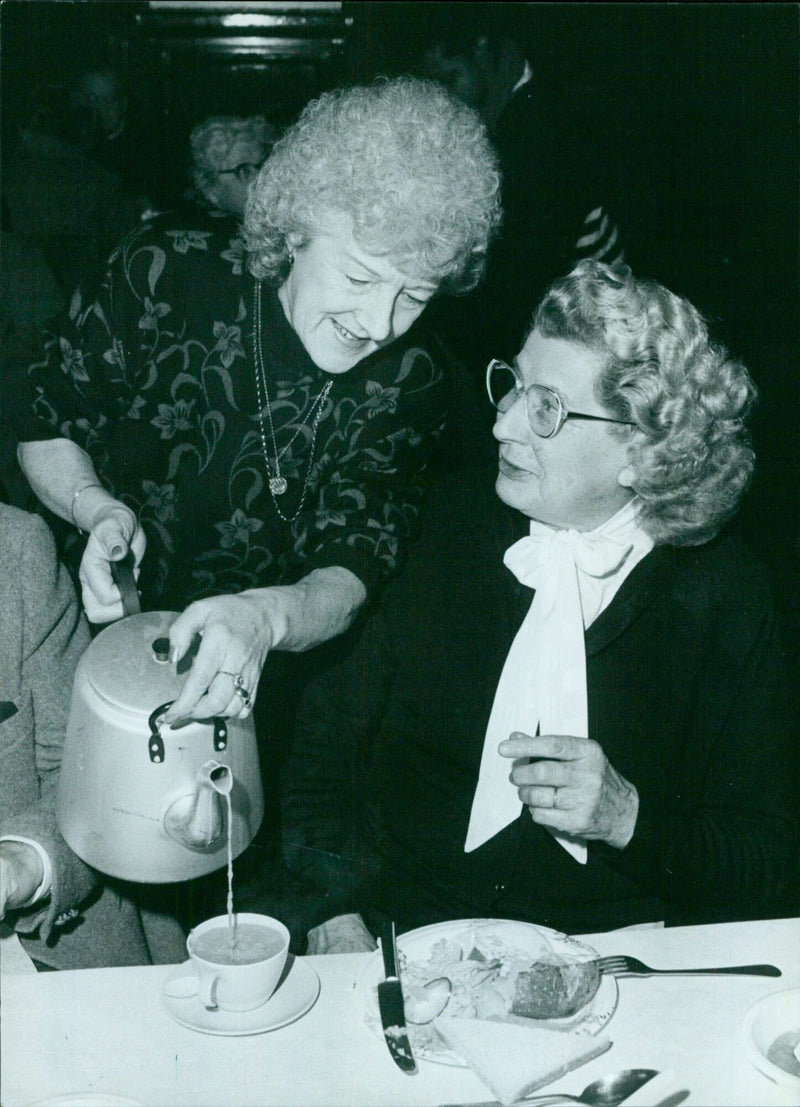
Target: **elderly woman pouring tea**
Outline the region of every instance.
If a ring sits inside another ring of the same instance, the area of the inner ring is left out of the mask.
[[[395,572],[418,516],[426,458],[444,419],[443,377],[411,328],[436,294],[469,290],[482,275],[488,242],[499,222],[499,178],[493,153],[479,118],[435,84],[403,78],[324,94],[310,103],[279,142],[252,185],[244,221],[244,239],[218,240],[213,231],[143,226],[130,235],[114,254],[96,292],[77,295],[30,374],[35,415],[20,432],[19,461],[44,505],[89,535],[80,570],[86,614],[96,623],[119,618],[123,608],[108,564],[133,550],[144,604],[183,610],[170,632],[173,658],[184,656],[198,632],[203,639],[191,673],[167,720],[249,712],[270,650],[303,651],[344,631],[381,580]]]
[[[494,360],[487,371],[499,457],[485,484],[463,475],[431,492],[438,527],[427,529],[392,597],[387,594],[362,651],[309,687],[288,777],[285,830],[299,858],[336,852],[328,830],[347,828],[349,781],[366,748],[373,754],[366,781],[367,843],[377,843],[378,877],[351,897],[372,930],[387,916],[402,930],[453,918],[515,918],[578,934],[641,923],[717,921],[794,913],[797,857],[797,748],[787,704],[787,682],[768,583],[756,560],[726,525],[736,509],[754,464],[745,422],[756,391],[747,370],[712,339],[694,306],[656,283],[594,262],[585,262],[549,288],[513,366]],[[357,919],[345,914],[313,933],[312,950],[348,948],[365,939]]]

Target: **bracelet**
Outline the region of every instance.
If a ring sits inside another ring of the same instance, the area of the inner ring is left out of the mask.
[[[89,481],[80,486],[73,495],[72,499],[70,512],[73,523],[80,534],[84,534],[77,521],[75,515],[75,510],[78,499],[83,492],[89,488],[94,487],[103,488],[103,485],[96,481]]]

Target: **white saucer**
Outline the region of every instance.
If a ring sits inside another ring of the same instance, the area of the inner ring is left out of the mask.
[[[207,1009],[197,996],[179,997],[161,992],[161,1001],[170,1016],[182,1025],[202,1033],[230,1036],[252,1035],[274,1030],[298,1019],[312,1007],[319,995],[320,981],[314,969],[303,959],[290,954],[281,980],[268,1002],[253,1010],[240,1012]],[[194,976],[190,960],[172,970],[164,981],[164,985],[183,976]]]

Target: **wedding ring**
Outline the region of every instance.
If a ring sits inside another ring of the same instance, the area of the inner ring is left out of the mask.
[[[244,680],[241,673],[235,673],[228,671],[220,670],[220,674],[229,676],[233,679],[234,685],[234,691],[241,699],[244,707],[249,707],[251,703],[251,695],[244,685]]]
[[[558,787],[553,787],[553,797],[552,808],[555,809],[557,808],[557,796],[559,789]]]

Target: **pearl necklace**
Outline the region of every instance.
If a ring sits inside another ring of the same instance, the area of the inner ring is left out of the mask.
[[[278,515],[286,522],[293,522],[299,514],[305,501],[314,459],[317,431],[325,404],[333,384],[333,379],[328,380],[321,391],[311,404],[307,413],[290,440],[279,453],[273,422],[262,349],[261,302],[261,281],[255,283],[253,313],[254,317],[253,344],[257,395],[259,410],[259,425],[262,449],[268,476],[268,486]],[[289,519],[281,512],[276,497],[285,494],[289,483],[281,473],[280,462],[300,434],[313,412],[313,419],[309,460],[299,504],[294,514]],[[271,466],[264,424],[265,411],[273,449],[274,464]]]

